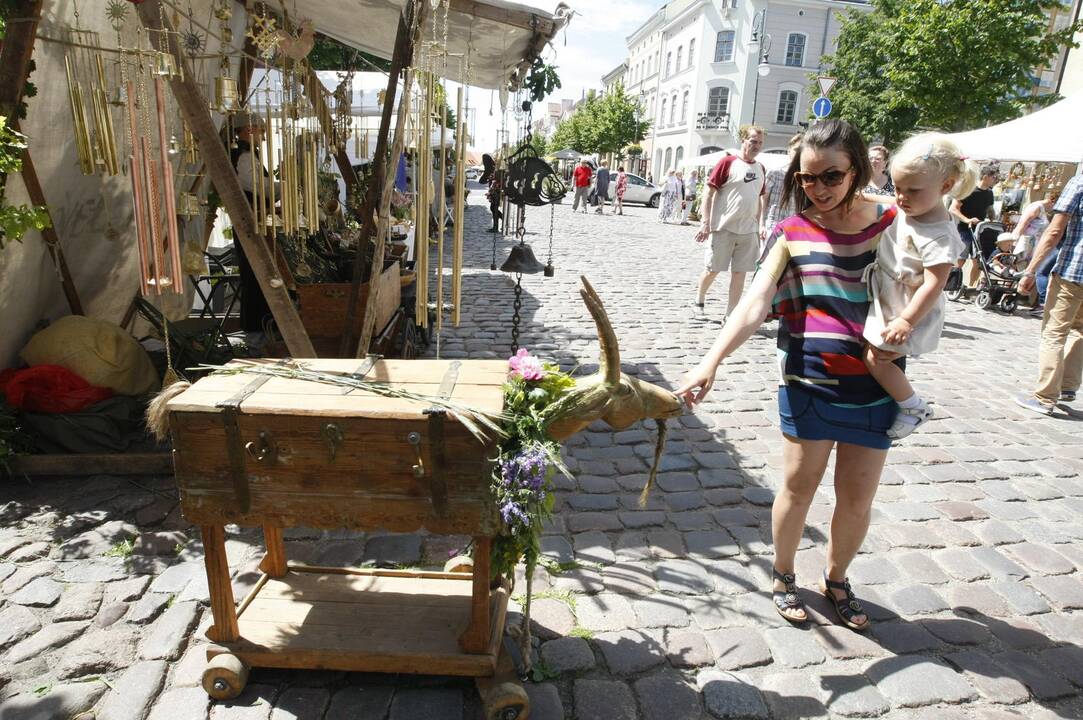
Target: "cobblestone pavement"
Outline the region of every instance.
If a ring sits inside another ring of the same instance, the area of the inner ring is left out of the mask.
[[[769,325],[726,362],[708,402],[673,425],[657,489],[645,510],[636,503],[653,449],[653,429],[636,426],[620,433],[596,426],[568,441],[566,452],[577,481],[560,481],[556,517],[545,533],[544,550],[564,571],[539,574],[533,611],[544,682],[530,686],[534,720],[679,720],[712,717],[1083,718],[1083,436],[1078,413],[1042,418],[1015,407],[1010,399],[1034,377],[1039,322],[964,305],[951,305],[942,350],[911,364],[911,378],[936,404],[938,418],[890,454],[868,539],[850,574],[876,623],[867,637],[837,627],[812,588],[822,565],[832,497],[829,484],[818,492],[796,568],[813,620],[803,629],[780,621],[766,592],[770,565],[769,508],[779,481],[780,441],[774,409],[774,349]],[[0,509],[0,719],[81,717],[103,720],[259,720],[372,718],[472,720],[481,714],[471,682],[445,678],[254,670],[247,691],[236,702],[211,704],[198,686],[209,614],[198,534],[178,515],[170,478],[99,478],[7,485]],[[524,277],[523,346],[589,372],[597,363],[596,331],[576,292],[580,272],[597,286],[617,330],[626,372],[673,384],[707,347],[719,325],[692,321],[688,306],[701,257],[687,227],[657,225],[653,211],[632,207],[625,217],[574,215],[564,206],[555,208],[554,278]],[[513,283],[489,268],[492,250],[485,209],[470,210],[462,327],[444,329],[441,347],[444,357],[502,357],[508,355]],[[294,530],[286,534],[291,559],[343,565],[366,562],[439,565],[463,539]],[[260,535],[232,528],[227,545],[239,598],[255,579]],[[548,238],[549,209],[528,209],[528,240],[544,262]],[[724,306],[721,282],[707,304],[716,319]],[[511,243],[499,240],[498,263]]]

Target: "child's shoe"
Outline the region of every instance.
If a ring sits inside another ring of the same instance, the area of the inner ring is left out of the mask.
[[[887,436],[895,441],[906,437],[927,421],[933,417],[933,411],[924,399],[916,398],[916,405],[909,407],[904,407],[900,405],[898,414],[892,425],[887,431]]]

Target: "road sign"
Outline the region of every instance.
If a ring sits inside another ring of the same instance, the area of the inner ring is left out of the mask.
[[[817,81],[821,90],[821,95],[825,97],[829,95],[830,91],[837,82],[836,78],[832,77],[822,76],[817,78]]]
[[[813,102],[812,109],[813,113],[816,118],[821,119],[825,118],[831,113],[832,107],[831,101],[826,97],[820,97]]]

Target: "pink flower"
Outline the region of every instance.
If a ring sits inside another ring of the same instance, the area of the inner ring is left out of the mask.
[[[526,349],[520,347],[515,356],[509,357],[510,374],[517,375],[525,380],[539,380],[543,379],[545,375],[545,371],[540,360],[535,357],[530,355]]]

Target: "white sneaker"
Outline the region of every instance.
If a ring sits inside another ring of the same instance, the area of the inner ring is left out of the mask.
[[[923,399],[919,399],[919,406],[912,408],[899,408],[899,412],[891,427],[887,431],[887,436],[895,441],[905,438],[919,427],[932,418],[934,414],[928,403]]]

